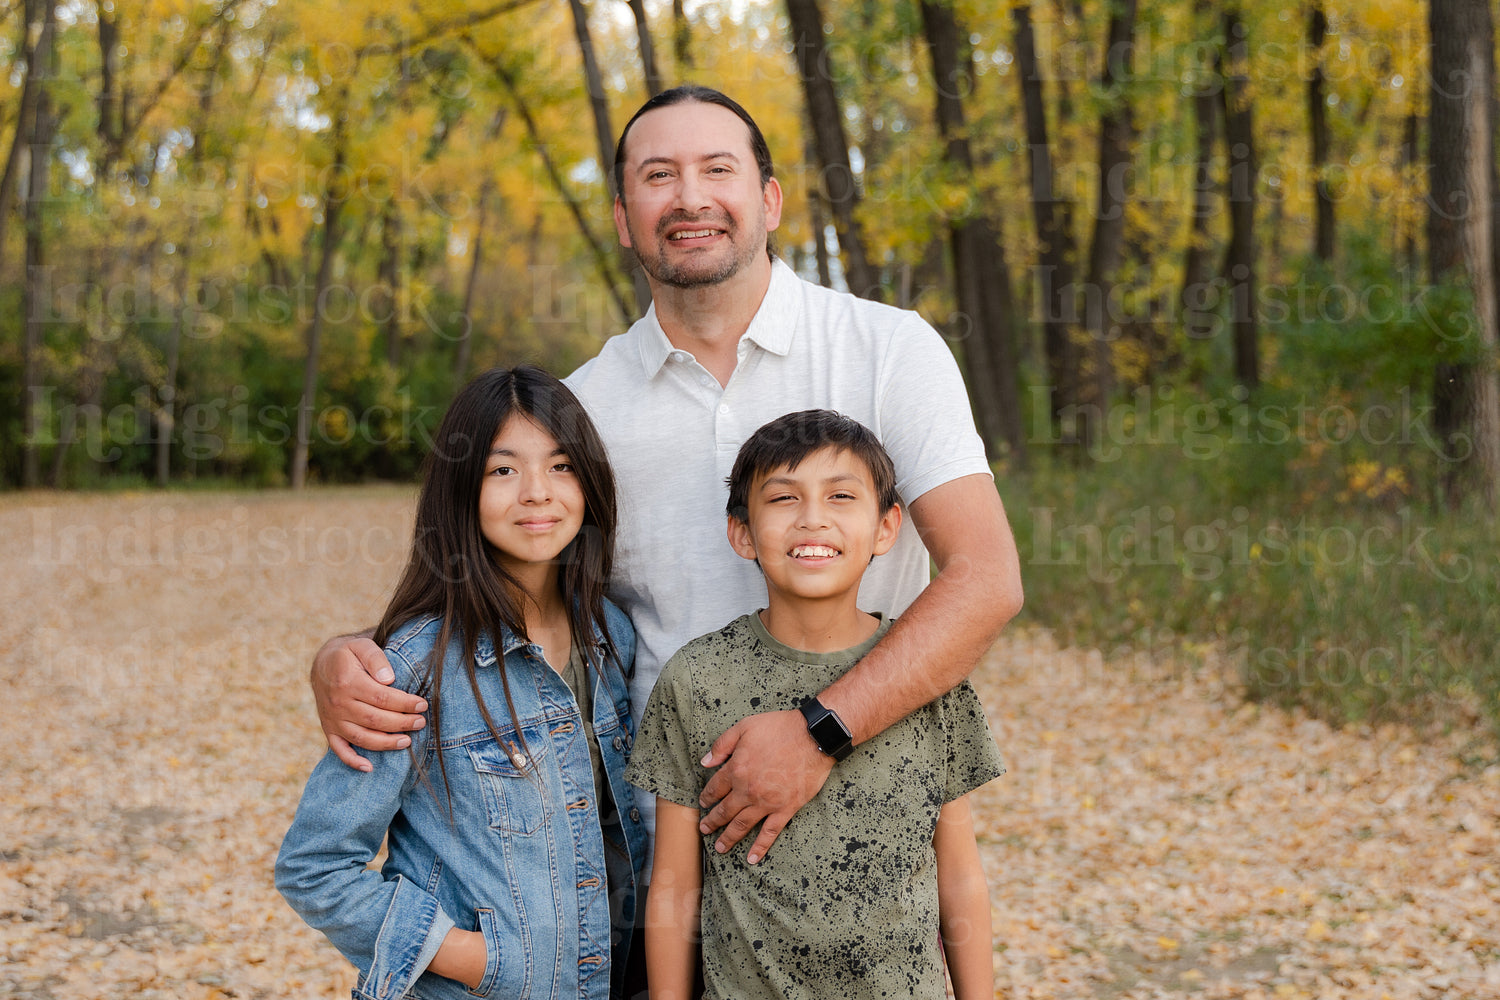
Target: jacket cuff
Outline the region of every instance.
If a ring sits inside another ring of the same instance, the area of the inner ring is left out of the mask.
[[[370,970],[359,986],[361,994],[377,1000],[399,1000],[405,996],[419,975],[424,971],[454,923],[442,910],[434,897],[403,876],[396,876],[396,887],[376,939]]]

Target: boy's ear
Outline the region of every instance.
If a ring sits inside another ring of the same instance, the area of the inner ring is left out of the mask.
[[[730,514],[727,519],[726,533],[730,545],[739,556],[752,561],[757,560],[757,554],[751,535],[748,523]]]
[[[903,517],[902,507],[897,503],[885,512],[878,523],[873,554],[875,556],[883,555],[892,548],[898,537]]]

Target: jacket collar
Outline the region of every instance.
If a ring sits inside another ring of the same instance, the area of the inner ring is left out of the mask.
[[[475,660],[476,666],[483,667],[493,666],[496,662],[496,647],[490,633],[486,631],[480,635],[476,643]],[[502,626],[500,630],[501,640],[500,647],[501,655],[506,656],[528,646],[528,642],[522,637]],[[602,629],[597,624],[594,629],[594,644],[602,656],[607,649],[608,641]]]

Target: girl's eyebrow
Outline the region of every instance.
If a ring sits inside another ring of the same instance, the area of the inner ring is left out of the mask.
[[[492,457],[497,456],[514,457],[518,454],[511,449],[501,448],[495,448],[488,453]],[[548,457],[567,456],[568,451],[560,446],[552,451]]]

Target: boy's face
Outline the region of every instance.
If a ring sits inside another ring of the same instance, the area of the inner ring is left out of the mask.
[[[870,471],[864,462],[848,451],[830,447],[809,455],[792,470],[782,467],[757,477],[749,490],[747,522],[729,516],[727,535],[732,546],[742,558],[759,560],[772,600],[779,596],[803,600],[821,600],[855,591],[872,557],[888,552],[896,540],[902,518],[900,506],[881,511]]]

